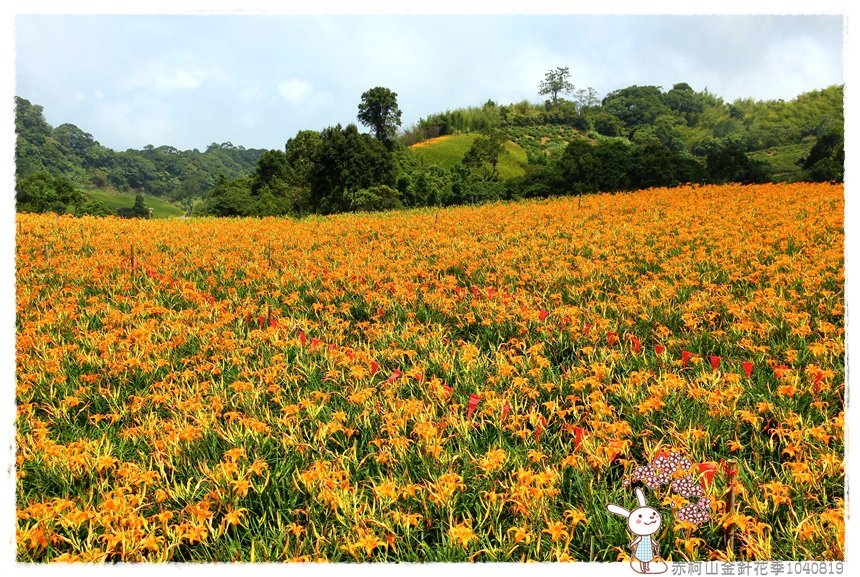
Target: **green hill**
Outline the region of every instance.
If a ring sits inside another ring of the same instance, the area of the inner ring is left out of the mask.
[[[42,107],[16,96],[16,207],[23,211],[53,211],[75,201],[74,187],[85,190],[103,206],[88,204],[64,207],[77,213],[103,214],[133,207],[135,191],[147,192],[145,203],[154,209],[154,217],[176,217],[189,210],[223,216],[269,216],[460,204],[588,192],[632,190],[684,183],[842,181],[844,172],[843,86],[834,86],[802,94],[790,101],[738,99],[730,103],[707,90],[697,91],[682,81],[665,90],[660,86],[630,86],[609,92],[600,100],[593,89],[577,90],[573,101],[562,98],[536,103],[525,100],[500,106],[490,99],[485,104],[432,114],[397,135],[397,146],[386,146],[353,125],[299,131],[282,150],[246,149],[228,142],[210,145],[204,152],[149,145],[140,150],[113,151],[100,145],[91,135],[68,123],[53,128],[44,118]],[[127,217],[147,211],[122,210]]]
[[[502,178],[510,178],[524,174],[529,157],[540,157],[555,158],[559,156],[570,141],[577,138],[584,138],[591,140],[586,134],[572,127],[545,124],[525,127],[505,127],[505,133],[509,139],[505,144],[506,153],[500,161],[499,171]],[[750,158],[764,162],[772,175],[772,179],[777,182],[793,182],[803,180],[804,176],[798,161],[807,156],[814,142],[814,138],[808,138],[805,142],[771,147],[749,153]],[[426,164],[436,164],[447,169],[460,162],[478,135],[474,133],[467,133],[437,137],[414,144],[409,147],[413,154]]]
[[[130,208],[134,206],[136,193],[101,189],[96,189],[92,190],[84,190],[83,193],[93,200],[101,203],[111,210],[115,211],[120,208]],[[153,209],[153,218],[165,218],[178,217],[183,215],[184,211],[178,207],[163,199],[149,194],[144,194],[144,202],[146,207]]]
[[[476,133],[449,135],[423,141],[410,146],[410,149],[416,157],[426,164],[436,164],[444,168],[451,168],[461,161],[477,137]],[[504,179],[511,178],[525,174],[525,167],[527,163],[527,154],[525,149],[509,140],[504,143],[504,152],[500,158],[498,168],[500,177]]]
[[[548,158],[556,158],[562,154],[570,141],[576,138],[585,138],[592,140],[581,131],[573,127],[562,125],[542,124],[531,126],[513,126],[505,127],[505,132],[509,139],[524,148],[529,156],[535,157],[544,156]]]
[[[777,146],[750,153],[751,159],[766,162],[772,173],[772,179],[776,182],[796,182],[804,179],[803,169],[797,163],[808,155],[814,143],[810,142]]]
[[[422,153],[434,158],[446,152],[435,147],[443,145],[456,148],[461,158],[469,144],[457,141],[472,133],[496,130],[525,150],[529,162],[540,165],[558,158],[572,140],[583,138],[594,144],[610,138],[634,147],[661,145],[673,152],[705,164],[709,151],[727,143],[739,147],[752,159],[764,162],[773,181],[793,181],[813,178],[813,174],[797,165],[797,161],[809,154],[818,137],[828,134],[843,135],[843,86],[834,86],[805,93],[789,101],[777,100],[759,101],[749,98],[728,102],[706,90],[698,92],[685,83],[678,83],[668,90],[655,86],[632,86],[611,92],[601,100],[583,101],[577,96],[577,102],[560,99],[556,105],[523,101],[501,106],[489,100],[485,105],[448,110],[421,119],[401,135],[401,142],[418,147],[427,144],[429,151]],[[448,141],[445,135],[459,135]],[[842,164],[837,158],[832,165]]]
[[[253,172],[265,149],[247,149],[228,142],[211,144],[204,150],[179,150],[171,146],[146,146],[140,150],[115,151],[100,144],[93,136],[75,125],[67,123],[54,127],[44,118],[43,107],[16,96],[16,142],[15,157],[17,177],[43,172],[68,178],[81,187],[93,187],[98,189],[139,190],[160,197],[178,198],[199,196],[215,184],[221,174],[230,179],[243,177]]]

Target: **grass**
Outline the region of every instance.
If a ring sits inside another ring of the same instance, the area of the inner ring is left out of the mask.
[[[439,137],[418,143],[410,147],[414,155],[427,164],[435,164],[444,168],[449,168],[461,162],[463,158],[479,134],[469,133]],[[500,177],[504,179],[525,175],[525,167],[527,163],[527,155],[525,149],[509,140],[504,143],[504,151],[500,158],[498,168]]]
[[[582,132],[569,126],[548,124],[533,126],[514,126],[506,127],[506,134],[509,139],[506,143],[506,155],[501,158],[499,171],[503,179],[524,174],[524,168],[527,164],[529,156],[536,158],[541,157],[558,158],[572,139],[586,137]],[[803,143],[774,147],[750,153],[752,159],[765,162],[768,166],[775,182],[799,182],[804,179],[803,170],[797,165],[798,161],[808,155],[814,142]],[[437,164],[442,167],[449,168],[461,161],[477,135],[472,133],[444,136],[417,143],[410,147],[414,154],[428,164]]]
[[[801,143],[774,147],[750,153],[750,159],[763,161],[767,164],[772,172],[774,181],[779,182],[795,182],[803,180],[803,172],[797,162],[808,155],[814,143]]]
[[[110,209],[114,211],[120,208],[129,208],[134,207],[136,192],[126,192],[103,189],[91,189],[84,190],[84,194],[93,199],[102,203]],[[170,202],[158,197],[144,193],[145,206],[153,208],[153,218],[165,218],[178,217],[183,215],[184,211]]]
[[[545,156],[549,158],[559,158],[572,139],[586,137],[582,132],[572,127],[561,125],[547,125],[532,126],[513,126],[506,128],[510,139],[518,144],[534,157]]]

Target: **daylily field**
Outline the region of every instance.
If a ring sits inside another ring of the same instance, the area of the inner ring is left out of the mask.
[[[688,187],[485,206],[288,220],[173,219],[152,221],[17,215],[17,345],[17,548],[19,561],[611,561],[630,558],[625,522],[605,509],[608,502],[634,508],[633,488],[644,481],[647,500],[662,512],[665,527],[655,536],[666,559],[844,559],[844,336],[843,187],[804,183],[786,185]],[[661,463],[680,460],[683,468],[660,472]]]

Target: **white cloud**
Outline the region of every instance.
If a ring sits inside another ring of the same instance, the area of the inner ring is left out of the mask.
[[[312,87],[310,83],[304,80],[297,78],[292,78],[284,82],[278,83],[278,90],[282,97],[286,100],[293,103],[298,103],[307,97],[312,92]]]
[[[491,98],[500,103],[544,100],[536,91],[546,71],[557,66],[570,66],[571,80],[578,88],[592,86],[602,94],[633,84],[654,84],[669,88],[675,82],[688,82],[695,90],[707,89],[729,101],[742,96],[791,99],[802,91],[842,82],[842,19],[838,16],[700,17],[436,16],[231,16],[205,17],[165,15],[137,16],[20,16],[15,21],[16,92],[45,108],[46,118],[56,126],[69,121],[92,133],[100,142],[122,148],[164,143],[182,147],[228,140],[248,146],[279,146],[297,131],[353,122],[361,93],[373,86],[386,86],[397,92],[405,126],[423,116],[459,106],[477,106]],[[124,105],[144,96],[151,102]],[[253,108],[260,118],[242,115]],[[152,114],[155,104],[165,113]]]
[[[842,63],[840,58],[827,51],[819,44],[808,38],[798,38],[784,41],[770,47],[764,59],[764,67],[768,70],[791,70],[791,74],[777,75],[771,79],[770,90],[778,94],[796,95],[809,90],[823,88],[830,84],[834,83],[833,78],[841,82]],[[754,74],[748,74],[750,81],[754,80]]]
[[[530,99],[536,100],[544,98],[537,94],[539,84],[548,70],[553,70],[557,67],[571,67],[570,59],[556,50],[551,49],[542,42],[532,41],[520,49],[512,61],[510,74],[514,80],[508,84],[510,91],[528,91]],[[572,70],[574,83],[576,84],[576,71]]]
[[[315,118],[321,111],[329,109],[336,103],[335,99],[329,92],[320,89],[309,81],[296,77],[292,77],[287,80],[277,84],[277,91],[283,99],[294,106],[290,113],[295,118],[300,118],[304,121],[311,118]],[[319,123],[323,124],[327,121],[321,119]]]
[[[199,87],[202,81],[202,77],[199,73],[180,69],[156,77],[155,89],[159,90],[168,91],[175,89],[184,90],[193,90]]]
[[[104,97],[104,94],[98,89],[90,91],[81,89],[75,92],[73,99],[76,102],[83,102],[92,99],[100,99]]]
[[[144,64],[129,77],[125,83],[127,89],[148,89],[160,93],[187,92],[195,91],[208,81],[218,79],[224,79],[225,73],[217,67],[197,65],[187,62],[180,64],[173,63],[177,60],[186,60],[188,59],[164,54],[161,58]]]
[[[265,99],[267,95],[264,91],[256,87],[251,86],[242,89],[238,92],[238,96],[241,100],[246,101],[257,101]]]
[[[122,126],[124,135],[130,142],[144,144],[135,144],[135,148],[141,148],[146,144],[160,145],[165,144],[175,145],[175,136],[172,132],[174,122],[168,105],[160,101],[157,97],[141,94],[137,94],[130,99],[116,100],[101,105],[97,110],[91,123],[82,128],[94,134],[111,134],[112,127]]]

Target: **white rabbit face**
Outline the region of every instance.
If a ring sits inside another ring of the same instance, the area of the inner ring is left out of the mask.
[[[650,507],[641,507],[632,511],[628,518],[628,527],[632,534],[644,536],[655,534],[661,526],[662,521],[659,513],[654,509]]]

